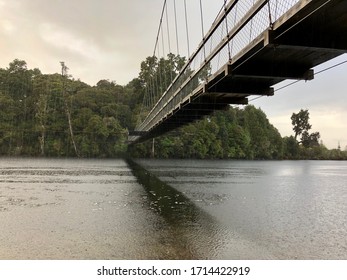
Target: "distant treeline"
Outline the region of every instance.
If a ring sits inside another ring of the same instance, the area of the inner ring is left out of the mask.
[[[347,151],[342,151],[339,149],[328,150],[323,144],[313,141],[306,143],[301,141],[297,141],[294,136],[286,137],[282,138],[279,132],[274,126],[270,124],[264,112],[249,104],[243,108],[231,107],[226,111],[218,111],[212,116],[201,121],[188,125],[166,135],[156,138],[154,142],[154,157],[165,158],[187,158],[210,159],[323,159],[331,159],[338,160],[347,159]],[[145,143],[137,146],[134,155],[140,157],[140,156],[151,157],[153,142],[150,140]]]
[[[79,80],[75,80],[67,74],[67,68],[63,63],[60,74],[43,75],[39,69],[28,69],[25,61],[16,59],[5,69],[0,68],[0,155],[5,156],[90,157],[117,157],[128,153],[137,157],[152,157],[152,140],[132,147],[128,152],[127,140],[128,132],[134,129],[141,113],[142,102],[145,89],[145,64],[141,65],[140,75],[123,87],[112,81],[104,80],[99,81],[96,86],[91,86]],[[231,107],[225,111],[220,111],[211,116],[154,139],[154,157],[167,158],[188,158],[255,159],[347,159],[347,152],[339,149],[329,150],[321,143],[317,144],[317,141],[297,141],[295,136],[282,138],[277,129],[270,124],[264,112],[252,106],[240,107]]]

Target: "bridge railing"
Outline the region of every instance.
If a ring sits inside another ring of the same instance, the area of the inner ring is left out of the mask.
[[[215,74],[223,66],[230,61],[237,55],[265,30],[272,27],[273,23],[301,0],[231,0],[223,8],[195,52],[191,56],[180,72],[168,88],[162,95],[145,119],[136,129],[138,131],[149,131],[166,116],[171,113],[180,106],[185,99],[189,98],[190,95],[203,84],[208,77]]]

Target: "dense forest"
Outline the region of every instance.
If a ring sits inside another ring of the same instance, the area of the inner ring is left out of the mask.
[[[347,159],[347,151],[339,149],[328,150],[322,143],[318,132],[310,133],[309,114],[307,109],[291,115],[294,136],[282,138],[277,129],[271,125],[263,111],[251,105],[240,107],[230,106],[228,110],[215,112],[214,115],[171,132],[165,135],[138,145],[128,148],[127,142],[128,132],[134,129],[142,111],[141,107],[146,83],[149,59],[142,63],[140,75],[123,87],[110,80],[101,80],[94,87],[69,76],[67,65],[61,62],[61,73],[51,74],[44,74],[38,69],[28,69],[26,61],[15,59],[7,68],[0,68],[0,155],[5,156],[81,157],[97,157],[101,158],[122,156],[128,153],[136,157],[184,158],[249,159]],[[184,59],[173,55],[167,59],[175,62],[166,65],[175,65],[175,69],[170,69],[172,75],[177,74]],[[158,65],[166,60],[155,61]],[[154,143],[154,155],[152,149]]]

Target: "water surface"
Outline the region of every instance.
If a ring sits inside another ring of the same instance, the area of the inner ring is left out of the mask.
[[[140,163],[160,178],[185,195],[197,206],[212,216],[217,227],[222,227],[228,234],[224,240],[225,245],[217,251],[216,258],[247,258],[262,259],[267,257],[277,259],[347,259],[347,162],[327,161],[178,161],[145,160]],[[233,247],[237,248],[239,243],[246,243],[245,251],[234,252]]]
[[[311,161],[198,161],[176,160],[136,160],[137,163],[119,160],[33,159],[0,159],[0,259],[300,259],[347,259],[347,166],[347,162]]]

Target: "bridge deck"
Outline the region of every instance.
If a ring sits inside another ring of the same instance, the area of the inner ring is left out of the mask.
[[[175,108],[151,129],[135,141],[142,141],[161,134],[198,119],[215,111],[227,108],[229,104],[247,104],[249,95],[274,95],[272,86],[286,79],[298,79],[311,80],[314,76],[312,68],[320,64],[347,52],[347,4],[345,0],[308,0],[301,1],[276,21],[271,29],[266,30],[229,62],[207,80],[205,84],[198,87]]]

